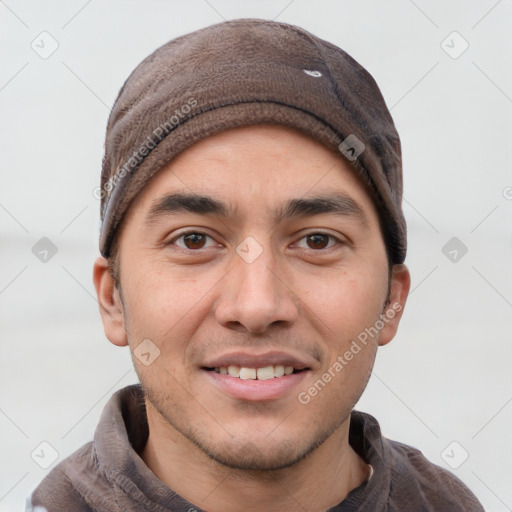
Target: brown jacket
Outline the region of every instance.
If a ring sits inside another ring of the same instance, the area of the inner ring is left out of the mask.
[[[27,510],[55,512],[199,512],[203,510],[182,498],[160,481],[147,467],[137,453],[143,449],[148,435],[148,428],[141,386],[129,386],[117,392],[106,405],[92,442],[85,445],[51,471],[33,493]],[[429,462],[418,450],[382,437],[377,421],[369,415],[353,411],[351,418],[350,444],[373,469],[373,475],[368,481],[352,491],[343,502],[332,508],[330,512],[366,511],[437,512],[479,512],[484,510],[470,490],[458,479],[446,470]]]

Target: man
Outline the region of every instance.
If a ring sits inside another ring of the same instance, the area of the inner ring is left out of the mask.
[[[367,72],[342,50],[294,26],[259,20],[236,20],[207,28],[169,42],[144,60],[126,81],[113,108],[107,130],[101,187],[102,207],[101,254],[94,267],[94,280],[106,335],[114,345],[129,346],[141,384],[117,392],[106,406],[93,441],[55,468],[32,494],[30,507],[56,511],[290,511],[303,510],[483,511],[471,492],[454,476],[427,461],[416,449],[382,438],[376,419],[353,410],[369,379],[378,346],[387,344],[396,334],[411,280],[405,262],[406,228],[401,206],[402,187],[400,141],[376,83]]]

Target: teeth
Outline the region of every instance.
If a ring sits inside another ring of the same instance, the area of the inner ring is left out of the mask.
[[[243,380],[268,380],[273,378],[277,378],[292,374],[294,370],[293,366],[286,366],[281,365],[269,366],[258,368],[240,367],[236,365],[231,365],[227,367],[215,367],[214,372],[242,379]]]
[[[240,367],[234,365],[230,365],[227,369],[228,375],[232,377],[239,377],[240,373]]]
[[[258,368],[256,372],[258,381],[259,380],[266,380],[274,378],[274,367],[272,366],[266,366],[268,367]]]
[[[250,368],[242,367],[241,366],[239,375],[240,379],[247,380],[251,379],[252,380],[256,379],[257,375],[257,370],[254,368]]]
[[[284,366],[282,365],[276,365],[274,368],[274,373],[275,377],[281,377],[284,375],[285,371]]]

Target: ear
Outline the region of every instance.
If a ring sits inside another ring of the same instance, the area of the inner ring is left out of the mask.
[[[380,332],[379,341],[379,346],[384,346],[392,340],[397,332],[398,326],[404,310],[410,287],[410,274],[408,269],[405,265],[402,264],[393,266],[392,272],[389,302],[382,314],[381,317],[385,325]]]
[[[127,337],[124,320],[123,307],[119,292],[115,287],[114,280],[109,270],[107,258],[102,257],[98,257],[94,264],[93,279],[95,287],[106,337],[115,345],[120,346],[124,346],[128,345]]]

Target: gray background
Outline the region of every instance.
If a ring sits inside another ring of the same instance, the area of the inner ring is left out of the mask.
[[[171,38],[225,19],[244,17],[267,18],[297,24],[345,49],[373,73],[390,107],[402,139],[405,180],[404,206],[409,228],[408,262],[414,283],[397,339],[379,351],[374,374],[358,408],[376,415],[386,436],[419,447],[433,462],[452,469],[478,496],[488,511],[512,510],[510,477],[512,409],[510,321],[512,311],[511,238],[512,214],[511,137],[512,133],[511,0],[451,1],[231,1],[218,0],[162,1],[26,1],[0,0],[2,59],[0,81],[2,187],[0,191],[0,316],[1,328],[0,391],[0,512],[22,510],[25,498],[49,470],[40,465],[55,464],[91,438],[102,408],[113,391],[137,380],[127,350],[114,347],[104,337],[92,283],[92,264],[98,252],[99,203],[92,194],[99,181],[104,132],[109,109],[127,75],[143,57]],[[58,249],[54,256],[44,241],[34,246],[44,236]]]

